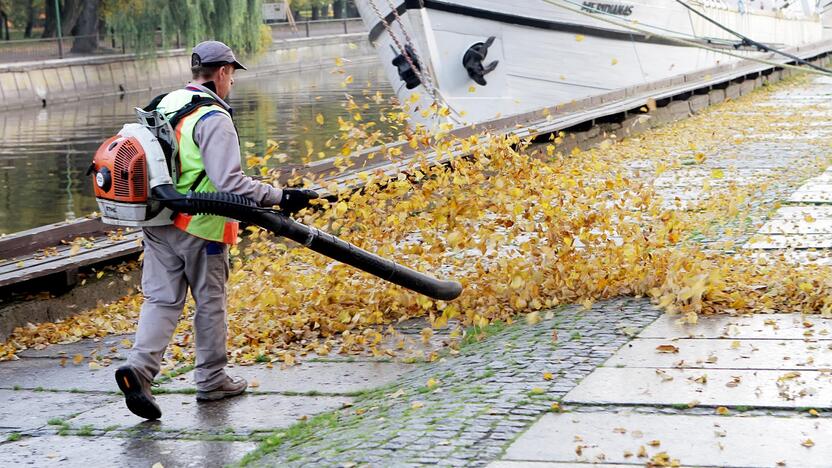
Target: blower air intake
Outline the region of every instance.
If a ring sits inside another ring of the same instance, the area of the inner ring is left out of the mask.
[[[175,189],[171,173],[173,152],[163,150],[163,146],[176,150],[175,142],[166,137],[173,134],[170,124],[162,114],[136,109],[141,124],[126,124],[116,136],[105,141],[97,151],[87,174],[92,176],[95,195],[105,223],[123,226],[158,226],[171,224],[174,213],[219,215],[262,227],[275,235],[288,238],[316,252],[369,273],[382,279],[438,300],[453,300],[461,294],[462,286],[459,282],[436,279],[364,250],[332,235],[298,222],[279,211],[259,207],[251,200],[243,196],[226,192],[182,194]]]

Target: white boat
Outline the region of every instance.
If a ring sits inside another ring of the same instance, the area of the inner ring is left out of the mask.
[[[355,0],[389,79],[401,102],[406,104],[413,122],[429,125],[445,120],[455,125],[475,123],[526,112],[616,90],[702,70],[750,57],[768,55],[718,25],[773,48],[783,49],[822,41],[823,29],[819,4],[804,0],[453,0]],[[429,108],[433,104],[444,109],[439,116]]]

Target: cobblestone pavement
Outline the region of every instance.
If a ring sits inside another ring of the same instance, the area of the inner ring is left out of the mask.
[[[243,461],[254,466],[328,466],[353,463],[380,466],[423,464],[482,465],[499,457],[505,447],[581,380],[660,313],[645,300],[625,299],[596,303],[590,310],[573,306],[546,313],[539,324],[492,325],[481,333],[482,340],[464,344],[456,356],[447,355],[433,362],[420,364],[338,357],[308,359],[299,366],[285,369],[263,365],[233,368],[232,372],[257,383],[245,397],[205,405],[196,403],[188,366],[175,370],[155,391],[164,414],[161,421],[145,423],[127,411],[112,379],[112,369],[124,360],[127,335],[27,351],[19,361],[0,362],[0,466],[153,466],[221,466]],[[401,329],[406,339],[418,339],[423,324],[413,323]],[[113,361],[108,368],[87,367],[87,357],[98,354],[97,362]],[[433,351],[447,336],[436,335],[424,349]]]
[[[598,303],[588,311],[574,306],[559,310],[536,325],[515,324],[481,342],[465,346],[457,357],[417,367],[395,384],[359,397],[352,407],[309,421],[306,429],[272,436],[248,460],[253,465],[287,466],[357,464],[384,466],[435,464],[446,466],[479,466],[497,458],[508,444],[588,374],[629,340],[629,336],[656,318],[659,313],[647,300],[624,299]]]

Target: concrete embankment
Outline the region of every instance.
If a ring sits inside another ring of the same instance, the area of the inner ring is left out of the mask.
[[[157,53],[154,59],[142,59],[132,54],[76,58],[0,65],[0,110],[45,106],[55,103],[162,88],[181,83],[189,78],[190,54],[185,48]],[[334,66],[333,59],[340,57],[356,62],[378,60],[375,52],[366,38],[366,33],[349,34],[275,41],[268,51],[248,60],[249,72],[240,74],[241,79],[272,73],[292,72],[304,69]]]

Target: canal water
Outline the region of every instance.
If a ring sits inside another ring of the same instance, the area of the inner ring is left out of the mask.
[[[97,209],[89,180],[85,173],[95,151],[103,140],[112,135],[125,123],[134,121],[132,108],[144,105],[161,90],[51,106],[41,109],[28,109],[0,114],[0,234],[10,233],[89,214]],[[347,67],[344,75],[329,69],[315,70],[237,80],[230,99],[242,144],[253,143],[254,147],[244,149],[250,151],[262,151],[269,139],[280,142],[280,152],[288,154],[288,161],[300,161],[307,153],[308,142],[312,143],[315,154],[323,150],[327,156],[335,155],[324,147],[324,142],[338,132],[338,116],[349,118],[350,114],[344,106],[348,92],[370,107],[360,110],[364,121],[376,120],[383,105],[362,97],[365,93],[374,94],[379,91],[386,100],[393,94],[378,64]],[[324,124],[320,125],[315,121],[319,112],[324,117]]]

